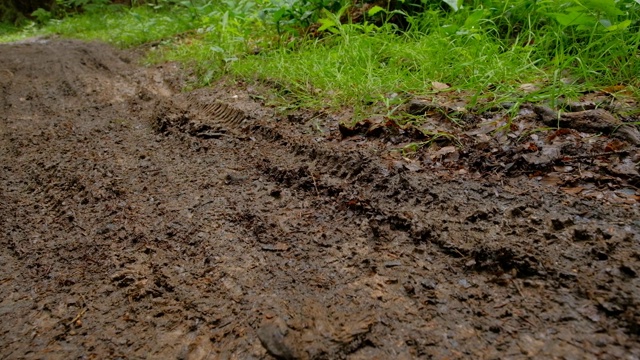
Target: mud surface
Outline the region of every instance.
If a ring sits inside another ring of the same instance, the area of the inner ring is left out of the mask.
[[[500,175],[485,166],[445,172],[386,150],[384,141],[355,136],[343,137],[330,119],[281,117],[260,102],[267,94],[239,83],[181,94],[179,70],[171,65],[151,69],[137,68],[135,57],[100,44],[53,40],[0,46],[0,315],[0,354],[6,359],[39,358],[323,359],[498,358],[632,359],[639,357],[640,311],[640,225],[637,196],[616,202],[560,190],[523,173]],[[306,131],[310,124],[329,124],[326,132]],[[625,178],[625,194],[637,195],[633,182]]]

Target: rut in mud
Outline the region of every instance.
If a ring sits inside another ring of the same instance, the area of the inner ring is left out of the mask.
[[[224,85],[182,94],[179,70],[171,65],[149,69],[136,67],[134,57],[101,44],[54,40],[0,46],[0,158],[0,257],[3,271],[0,280],[0,352],[3,358],[112,358],[257,359],[550,358],[635,358],[640,356],[639,215],[637,203],[613,205],[596,199],[576,197],[518,175],[493,181],[490,176],[441,176],[385,154],[375,140],[340,139],[338,135],[301,132],[299,119],[279,118],[248,85]]]

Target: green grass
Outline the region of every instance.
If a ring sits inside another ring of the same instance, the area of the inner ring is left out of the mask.
[[[620,28],[605,29],[590,11],[578,26],[553,20],[563,11],[574,11],[546,2],[537,9],[527,0],[504,2],[492,7],[483,3],[461,11],[446,13],[436,9],[409,18],[410,28],[402,30],[389,24],[340,24],[337,16],[323,14],[332,24],[321,37],[296,36],[296,21],[275,27],[269,10],[274,5],[269,1],[231,0],[220,2],[197,1],[184,6],[156,9],[146,6],[133,8],[113,7],[52,21],[42,28],[31,26],[19,31],[0,27],[0,41],[9,41],[36,34],[56,34],[84,39],[96,39],[127,47],[153,42],[161,44],[157,50],[149,54],[148,62],[179,61],[194,69],[199,79],[198,86],[204,86],[223,76],[231,76],[243,80],[267,82],[287,91],[286,101],[294,101],[298,107],[337,109],[346,106],[367,110],[372,104],[392,109],[400,99],[416,96],[453,101],[461,97],[472,108],[481,109],[502,101],[528,102],[554,101],[560,97],[577,98],[582,93],[613,85],[623,85],[638,98],[640,59],[637,55],[640,44],[639,20],[631,15],[615,18]],[[432,82],[448,83],[450,88],[443,91],[432,88]]]
[[[0,42],[8,42],[33,36],[54,34],[59,36],[89,40],[99,40],[111,43],[120,47],[131,47],[172,37],[200,26],[193,14],[186,9],[181,8],[171,9],[167,8],[155,10],[147,6],[129,8],[122,6],[108,6],[100,10],[71,15],[61,20],[52,20],[42,27],[37,27],[33,22],[19,31],[15,28],[0,34]]]
[[[163,11],[155,11],[148,7],[139,7],[131,9],[116,6],[115,10],[103,12],[94,12],[70,17],[58,22],[54,22],[45,27],[46,31],[64,36],[90,40],[100,40],[111,43],[121,47],[130,47],[167,38],[194,28],[191,16],[184,11],[171,12],[167,10]]]
[[[42,30],[36,27],[33,23],[23,27],[17,27],[10,24],[0,23],[0,43],[18,41],[30,37],[42,34]]]
[[[372,103],[385,104],[391,109],[396,104],[389,100],[392,94],[407,94],[429,98],[437,92],[430,84],[435,81],[452,85],[447,93],[450,98],[464,97],[470,107],[484,108],[501,101],[527,102],[554,101],[560,97],[578,98],[580,94],[616,84],[626,85],[637,96],[639,83],[640,59],[637,55],[640,39],[637,25],[618,31],[607,31],[598,23],[583,29],[558,24],[541,11],[516,16],[507,14],[516,10],[506,7],[498,10],[468,10],[446,15],[439,11],[432,11],[411,19],[413,26],[403,32],[390,25],[354,24],[340,25],[336,17],[327,37],[311,38],[280,36],[249,13],[237,17],[190,42],[169,43],[155,59],[167,59],[185,62],[196,69],[204,86],[225,73],[246,80],[263,81],[285,89],[289,100],[302,107],[318,108],[322,107],[339,108],[346,105],[360,108]],[[535,84],[536,91],[525,90],[527,84]],[[250,54],[256,46],[263,49],[256,55]]]
[[[482,39],[453,39],[438,33],[397,35],[389,32],[371,34],[339,35],[329,39],[304,43],[294,51],[279,49],[260,56],[248,57],[234,64],[229,71],[243,77],[254,77],[260,79],[275,79],[289,85],[291,89],[309,102],[329,100],[330,106],[339,106],[346,103],[379,100],[393,93],[407,93],[425,95],[435,92],[430,84],[435,81],[452,85],[452,92],[461,91],[472,94],[472,99],[494,97],[496,93],[506,97],[523,82],[546,80],[547,75],[532,62],[526,51],[503,52],[498,44]],[[318,89],[324,96],[316,99]]]

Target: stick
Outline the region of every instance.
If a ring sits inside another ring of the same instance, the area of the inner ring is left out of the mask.
[[[319,198],[319,193],[316,181],[314,177],[311,173],[310,170],[307,169],[307,171],[313,182],[316,193],[316,194]]]

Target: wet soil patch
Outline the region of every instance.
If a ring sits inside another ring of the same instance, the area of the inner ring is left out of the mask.
[[[639,214],[637,203],[604,201],[544,185],[527,174],[500,175],[486,167],[437,168],[389,150],[387,138],[342,137],[336,123],[317,115],[294,119],[263,105],[251,86],[225,84],[181,94],[180,70],[170,64],[157,68],[136,68],[134,57],[101,44],[55,40],[0,46],[0,152],[0,255],[3,271],[0,280],[0,352],[6,358],[131,358],[240,359],[505,358],[514,357],[615,358],[640,355]]]

